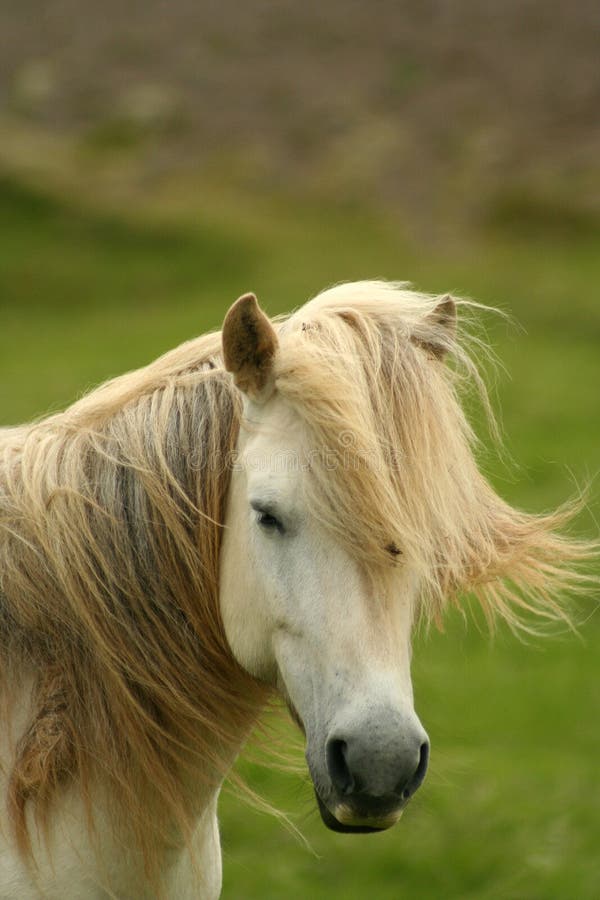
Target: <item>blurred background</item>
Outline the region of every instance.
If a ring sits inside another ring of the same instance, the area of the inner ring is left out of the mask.
[[[380,0],[376,3],[206,0],[103,0],[3,0],[0,10],[0,424],[15,423],[64,406],[98,381],[145,363],[183,340],[219,325],[230,302],[253,289],[271,314],[289,310],[334,281],[378,277],[407,280],[426,292],[452,291],[507,310],[519,326],[487,320],[490,339],[506,368],[492,386],[515,465],[488,464],[489,475],[506,499],[533,510],[548,508],[592,480],[590,507],[577,524],[580,534],[594,534],[600,435],[600,21],[597,2],[545,0]],[[417,637],[414,668],[417,707],[433,741],[430,775],[398,827],[381,836],[331,835],[319,822],[307,777],[274,772],[247,759],[240,767],[252,786],[288,813],[310,843],[310,850],[277,821],[228,794],[221,805],[225,900],[264,898],[432,898],[591,900],[600,896],[600,689],[600,627],[594,598],[580,608],[581,633],[522,643],[501,631],[493,643],[473,625],[450,618],[445,633]]]

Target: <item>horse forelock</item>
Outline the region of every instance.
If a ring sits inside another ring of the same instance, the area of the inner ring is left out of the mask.
[[[500,448],[500,438],[480,368],[482,358],[493,360],[491,352],[478,335],[474,319],[485,307],[467,300],[454,300],[459,313],[459,328],[448,327],[446,312],[449,299],[416,293],[401,285],[381,281],[339,285],[320,294],[280,326],[280,350],[275,374],[277,391],[296,409],[306,425],[311,476],[306,481],[311,509],[364,566],[382,591],[390,566],[411,566],[421,580],[420,611],[427,620],[439,621],[445,607],[468,593],[475,596],[492,626],[498,616],[516,628],[532,628],[529,612],[550,620],[570,621],[560,598],[587,582],[576,566],[590,556],[593,546],[558,534],[579,506],[577,501],[547,515],[528,515],[503,501],[480,471],[477,460],[480,444],[463,409],[465,396],[477,395],[488,422],[491,442]],[[445,315],[435,315],[441,304]]]

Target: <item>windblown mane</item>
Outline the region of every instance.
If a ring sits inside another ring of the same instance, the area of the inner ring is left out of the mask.
[[[188,808],[191,778],[198,770],[224,774],[232,762],[231,747],[239,745],[240,729],[250,727],[266,692],[239,668],[227,647],[218,610],[219,549],[228,479],[228,462],[235,446],[239,427],[238,397],[230,379],[219,364],[220,335],[207,335],[173,351],[146,368],[111,381],[61,413],[27,427],[0,431],[0,669],[6,699],[33,668],[34,682],[29,723],[18,747],[9,782],[9,809],[21,851],[29,850],[25,805],[31,799],[43,824],[56,791],[77,776],[88,799],[93,784],[108,783],[122,812],[114,817],[130,823],[150,869],[155,845],[177,825],[189,834],[192,824]]]
[[[464,392],[476,389],[495,436],[496,430],[484,383],[467,347],[483,353],[488,348],[478,339],[440,317],[440,298],[419,294],[391,282],[362,282],[339,285],[318,295],[283,325],[275,387],[304,418],[312,446],[310,486],[312,509],[374,576],[390,563],[390,555],[413,566],[422,582],[421,613],[439,622],[444,606],[465,594],[475,594],[492,626],[498,615],[514,627],[527,627],[523,614],[569,621],[560,599],[587,581],[575,565],[589,557],[593,547],[556,532],[572,518],[577,502],[547,515],[532,515],[513,508],[498,496],[477,467],[475,456],[478,442],[460,403]],[[455,300],[461,319],[481,306],[466,300]]]
[[[266,691],[240,669],[227,647],[218,608],[218,573],[221,526],[229,481],[227,464],[236,445],[241,411],[234,387],[220,360],[220,335],[214,334],[187,343],[144,369],[107,383],[65,411],[30,426],[0,432],[0,665],[6,704],[24,671],[33,676],[30,717],[9,776],[10,811],[21,850],[28,851],[26,807],[31,800],[43,825],[58,789],[77,777],[88,803],[94,783],[108,783],[150,866],[154,844],[175,822],[190,833],[189,776],[202,764],[223,775],[241,728],[249,728]],[[514,624],[524,609],[552,618],[562,616],[559,594],[577,584],[576,564],[590,549],[554,531],[569,518],[569,510],[537,517],[514,509],[499,498],[475,465],[475,439],[458,399],[461,387],[470,382],[485,390],[460,337],[434,316],[438,301],[391,284],[364,282],[329,289],[277,325],[282,349],[276,362],[276,387],[305,421],[311,455],[311,508],[374,576],[393,559],[411,564],[422,578],[424,613],[438,619],[445,604],[467,591],[476,594],[490,618],[497,614]]]

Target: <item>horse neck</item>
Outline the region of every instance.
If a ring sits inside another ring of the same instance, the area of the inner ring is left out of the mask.
[[[6,564],[3,587],[13,653],[24,661],[34,682],[30,711],[19,743],[26,796],[43,795],[48,764],[61,785],[76,770],[69,741],[46,754],[41,739],[49,733],[71,735],[106,755],[98,761],[123,778],[139,773],[144,796],[153,793],[152,775],[158,765],[168,792],[170,786],[183,799],[190,819],[198,819],[212,802],[264,703],[266,693],[234,661],[221,629],[218,602],[218,562],[226,465],[217,473],[216,454],[226,457],[235,439],[236,413],[229,386],[216,377],[185,392],[166,414],[171,415],[169,431],[161,445],[159,435],[144,458],[145,446],[126,444],[134,422],[119,415],[107,422],[114,452],[108,453],[72,419],[69,429],[41,430],[41,436],[61,442],[62,453],[54,455],[53,478],[70,489],[68,493],[53,492],[45,447],[30,447],[28,465],[36,452],[35,507],[41,514],[33,518],[30,491],[20,491],[20,445],[28,432],[5,433],[5,475],[11,468],[12,493],[5,509],[15,536],[1,548]],[[194,470],[179,447],[193,448],[203,428],[213,433],[201,446],[206,455]],[[145,770],[134,752],[158,740],[158,748]],[[173,492],[149,471],[156,456],[161,460]],[[39,762],[40,785],[25,783],[32,764]],[[180,770],[169,752],[173,738],[182,754]],[[102,730],[114,736],[98,746],[96,735]],[[149,532],[157,518],[164,523],[162,531]],[[119,754],[126,748],[128,763],[119,767]],[[140,414],[140,428],[147,439],[150,432]],[[83,461],[97,466],[90,478]],[[168,736],[159,740],[155,724]],[[90,539],[82,542],[77,535],[87,533]],[[9,697],[13,709],[18,695]],[[151,727],[145,731],[145,714]]]

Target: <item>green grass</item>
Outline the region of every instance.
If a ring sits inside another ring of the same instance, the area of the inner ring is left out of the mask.
[[[553,229],[549,236],[490,234],[447,253],[407,244],[395,225],[354,209],[320,209],[271,201],[201,206],[196,222],[185,226],[153,225],[87,210],[6,179],[0,181],[0,424],[14,423],[62,406],[100,380],[146,362],[186,338],[219,325],[228,304],[244,290],[254,289],[272,314],[294,307],[325,285],[338,280],[378,276],[412,280],[420,289],[461,293],[507,309],[526,331],[489,318],[490,336],[510,375],[500,374],[496,390],[510,451],[519,464],[508,468],[487,463],[498,489],[515,503],[539,510],[560,502],[597,473],[600,430],[600,331],[598,235]],[[413,670],[417,707],[433,741],[429,778],[395,829],[382,835],[356,837],[330,834],[320,825],[307,777],[280,773],[243,761],[242,769],[254,787],[291,814],[311,845],[311,852],[276,819],[256,811],[228,793],[221,804],[225,899],[330,898],[521,900],[592,900],[600,895],[600,692],[599,687],[600,625],[593,600],[582,611],[581,639],[570,635],[522,644],[502,631],[495,641],[453,616],[444,634],[417,637]],[[594,486],[590,510],[579,522],[580,530],[594,532]]]

